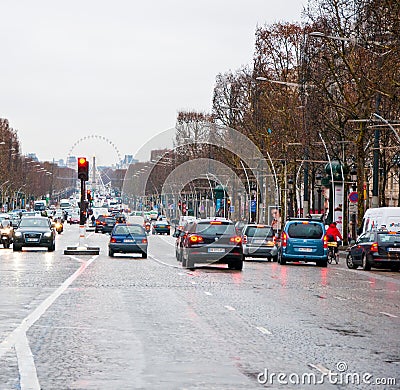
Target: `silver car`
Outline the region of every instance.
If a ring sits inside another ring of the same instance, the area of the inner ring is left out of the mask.
[[[243,227],[242,233],[242,237],[244,258],[249,257],[268,258],[269,261],[274,260],[272,261],[276,262],[278,257],[278,248],[276,242],[274,231],[271,226],[260,224],[248,224]]]

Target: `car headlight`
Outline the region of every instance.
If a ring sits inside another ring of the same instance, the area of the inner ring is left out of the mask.
[[[49,238],[52,236],[52,232],[46,232],[45,234],[44,232],[44,237]]]
[[[16,233],[15,231],[15,237],[22,237],[22,233],[17,231]]]

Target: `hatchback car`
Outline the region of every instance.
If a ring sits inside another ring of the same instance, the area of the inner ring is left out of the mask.
[[[281,235],[281,244],[278,253],[278,261],[282,266],[288,262],[304,261],[305,262],[316,262],[317,266],[326,267],[328,258],[328,252],[327,237],[325,233],[325,228],[324,224],[321,220],[313,219],[300,219],[289,219],[285,225]]]
[[[147,258],[147,250],[148,244],[146,232],[142,226],[137,224],[121,224],[123,223],[115,225],[111,233],[109,244],[109,256],[113,257],[115,253],[137,253],[142,255],[142,258]]]
[[[45,217],[23,217],[20,222],[18,228],[14,230],[13,239],[13,251],[20,251],[24,247],[47,247],[49,252],[55,250],[55,231],[52,227],[51,221]]]
[[[351,246],[346,257],[346,263],[348,268],[353,269],[357,269],[359,266],[368,271],[371,267],[378,268],[389,268],[395,271],[400,270],[400,232],[394,232],[386,230],[367,231],[359,237],[354,245]]]
[[[275,235],[273,230],[271,226],[260,224],[249,224],[244,226],[242,232],[243,248],[244,258],[249,257],[255,257],[268,258],[269,262],[270,260],[277,261],[278,253],[278,249],[276,244]]]
[[[152,223],[152,233],[155,234],[165,234],[170,235],[170,224],[166,221],[157,221]]]
[[[227,264],[230,269],[242,270],[243,264],[243,253],[242,240],[241,236],[236,234],[235,226],[232,221],[227,220],[209,219],[200,219],[193,222],[184,236],[182,246],[182,266],[188,268],[194,268],[195,263],[218,263]]]
[[[173,235],[176,239],[175,246],[175,251],[176,259],[180,262],[182,262],[182,258],[183,244],[186,234],[187,235],[191,225],[193,224],[193,221],[186,221],[183,226],[181,231],[177,227]]]

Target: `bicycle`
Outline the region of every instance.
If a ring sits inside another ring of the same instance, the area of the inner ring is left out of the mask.
[[[336,247],[337,249],[338,243],[335,241],[330,241],[327,243],[328,247],[328,263],[331,264],[333,260],[338,264],[339,262],[339,253],[336,252]]]

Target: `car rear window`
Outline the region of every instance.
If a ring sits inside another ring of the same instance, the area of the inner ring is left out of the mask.
[[[272,228],[267,226],[263,227],[249,226],[246,230],[245,235],[249,237],[273,237],[274,234]]]
[[[116,219],[114,218],[105,218],[105,222],[108,223],[115,223],[116,221]]]
[[[384,233],[382,234],[378,234],[378,242],[381,243],[388,243],[392,244],[395,243],[399,243],[400,245],[400,234],[396,233],[397,234],[389,233]]]
[[[119,235],[130,235],[128,234],[135,235],[146,235],[145,231],[144,230],[141,226],[122,226],[118,225],[115,227],[114,234]]]
[[[222,235],[227,234],[232,235],[236,234],[236,232],[233,224],[228,223],[224,222],[219,223],[213,222],[206,222],[202,223],[198,223],[196,227],[195,232],[198,233],[205,235]]]
[[[288,232],[289,237],[295,238],[314,239],[318,239],[322,238],[323,233],[323,229],[321,224],[313,223],[307,223],[297,222],[289,225]]]

